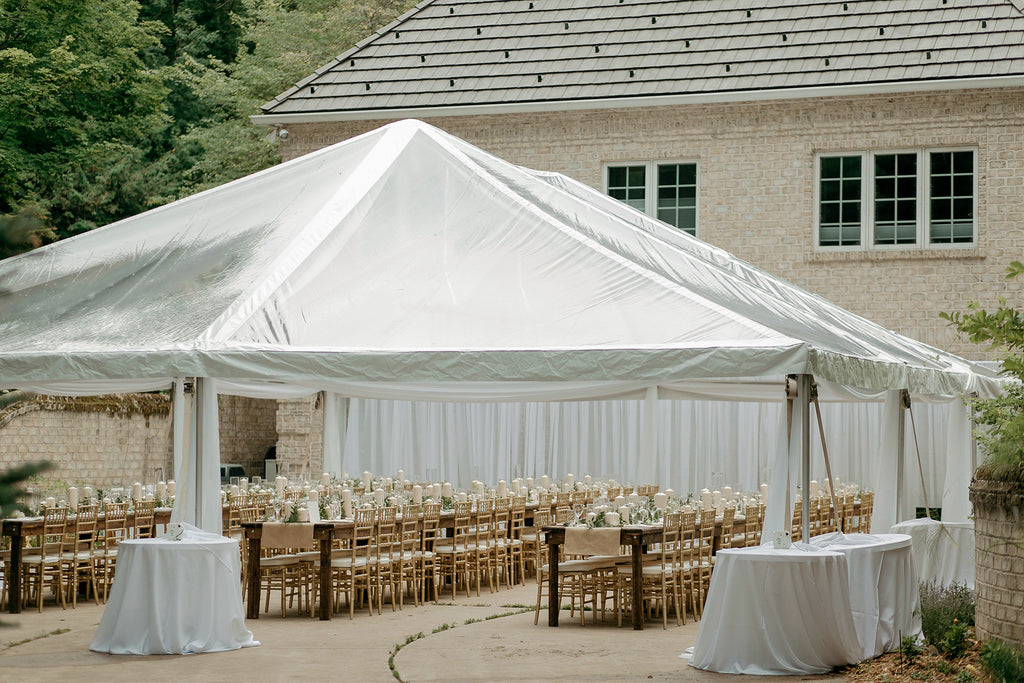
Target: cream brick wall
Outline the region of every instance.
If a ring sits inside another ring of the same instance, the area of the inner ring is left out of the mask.
[[[172,441],[169,397],[146,395],[146,401],[163,403],[150,415],[115,410],[83,412],[74,408],[74,400],[51,402],[31,400],[12,406],[0,413],[0,471],[24,463],[44,460],[53,462],[55,467],[44,474],[43,478],[71,483],[80,482],[102,487],[125,484],[137,481],[152,483],[158,479],[157,468],[163,468],[164,479],[174,478]],[[228,396],[219,398],[221,461],[242,464],[250,475],[263,475],[263,458],[266,448],[276,442],[277,401]]]
[[[1022,306],[1021,283],[1004,281],[1003,271],[1010,260],[1024,258],[1024,90],[993,90],[678,106],[654,108],[435,118],[427,121],[507,160],[536,169],[559,171],[600,189],[604,162],[692,159],[700,163],[699,237],[882,325],[934,345],[975,358],[987,357],[981,350],[960,343],[938,315],[941,311],[964,310],[971,299],[993,307],[1001,296]],[[863,151],[963,145],[978,148],[978,241],[977,248],[840,253],[815,251],[813,222],[814,154],[821,151]],[[290,139],[282,145],[282,157],[290,159],[385,124],[386,120],[288,125]]]
[[[321,403],[317,397],[308,399],[290,399],[278,401],[276,429],[278,434],[277,449],[278,466],[287,465],[289,478],[296,478],[305,473],[315,477],[322,471],[323,457],[323,412]]]

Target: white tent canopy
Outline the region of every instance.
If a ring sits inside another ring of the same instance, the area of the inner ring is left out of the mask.
[[[200,194],[0,263],[0,385],[57,392],[96,393],[168,386],[174,377],[216,378],[219,392],[331,391],[357,397],[460,401],[568,400],[655,396],[662,390],[683,391],[691,380],[756,378],[805,373],[836,384],[878,391],[905,389],[916,395],[996,394],[1000,385],[992,372],[865,320],[565,177],[518,168],[422,122],[402,121]]]

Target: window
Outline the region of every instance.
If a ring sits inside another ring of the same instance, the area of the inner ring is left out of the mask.
[[[971,244],[975,243],[976,157],[974,150],[920,150],[876,153],[821,154],[817,160],[817,191],[816,214],[818,246],[828,248],[897,248]]]
[[[606,167],[606,192],[612,197],[691,234],[696,234],[697,222],[697,187],[698,181],[697,164],[692,162],[686,163],[671,162],[665,163],[647,162]]]

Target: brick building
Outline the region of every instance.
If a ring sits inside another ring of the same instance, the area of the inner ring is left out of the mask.
[[[948,0],[817,2],[774,0],[754,4],[721,1],[541,0],[517,2],[441,0],[424,2],[266,105],[254,121],[277,132],[283,158],[290,159],[401,118],[420,118],[519,165],[565,173],[896,331],[973,358],[985,355],[957,341],[938,313],[1019,297],[1020,285],[1003,279],[1006,264],[1024,253],[1024,3],[1018,1]]]

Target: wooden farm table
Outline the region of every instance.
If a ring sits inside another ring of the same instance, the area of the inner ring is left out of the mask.
[[[621,526],[620,537],[620,545],[630,545],[632,574],[631,589],[631,617],[634,630],[643,630],[643,610],[642,559],[648,545],[660,542],[663,530],[661,526],[636,526]],[[565,540],[565,526],[547,526],[543,528],[549,549],[549,588],[548,625],[558,627],[560,604],[558,567],[560,559],[561,547]],[[715,552],[720,547],[722,518],[717,518],[714,542]],[[734,522],[734,533],[740,532],[744,527],[745,519],[739,516]]]
[[[320,553],[319,620],[332,620],[331,598],[333,594],[331,583],[331,555],[334,542],[353,539],[355,526],[354,521],[348,519],[323,521],[314,524],[313,535]],[[242,524],[246,541],[247,556],[246,569],[246,619],[259,619],[260,592],[261,588],[259,571],[262,548],[263,522],[246,522]],[[451,509],[441,512],[439,520],[439,528],[446,531],[454,529],[454,513]],[[537,504],[527,504],[525,519],[527,524],[531,524]]]
[[[4,519],[2,525],[2,535],[10,539],[10,557],[5,567],[5,582],[9,589],[9,613],[16,614],[21,612],[21,573],[22,553],[25,537],[42,534],[43,530],[43,517],[27,517],[16,519]],[[154,513],[154,525],[166,524],[170,521],[171,509],[167,508],[157,508]],[[134,527],[134,512],[128,512],[126,526]],[[102,528],[103,514],[98,515],[98,528]],[[74,515],[68,517],[68,524],[73,523]]]

